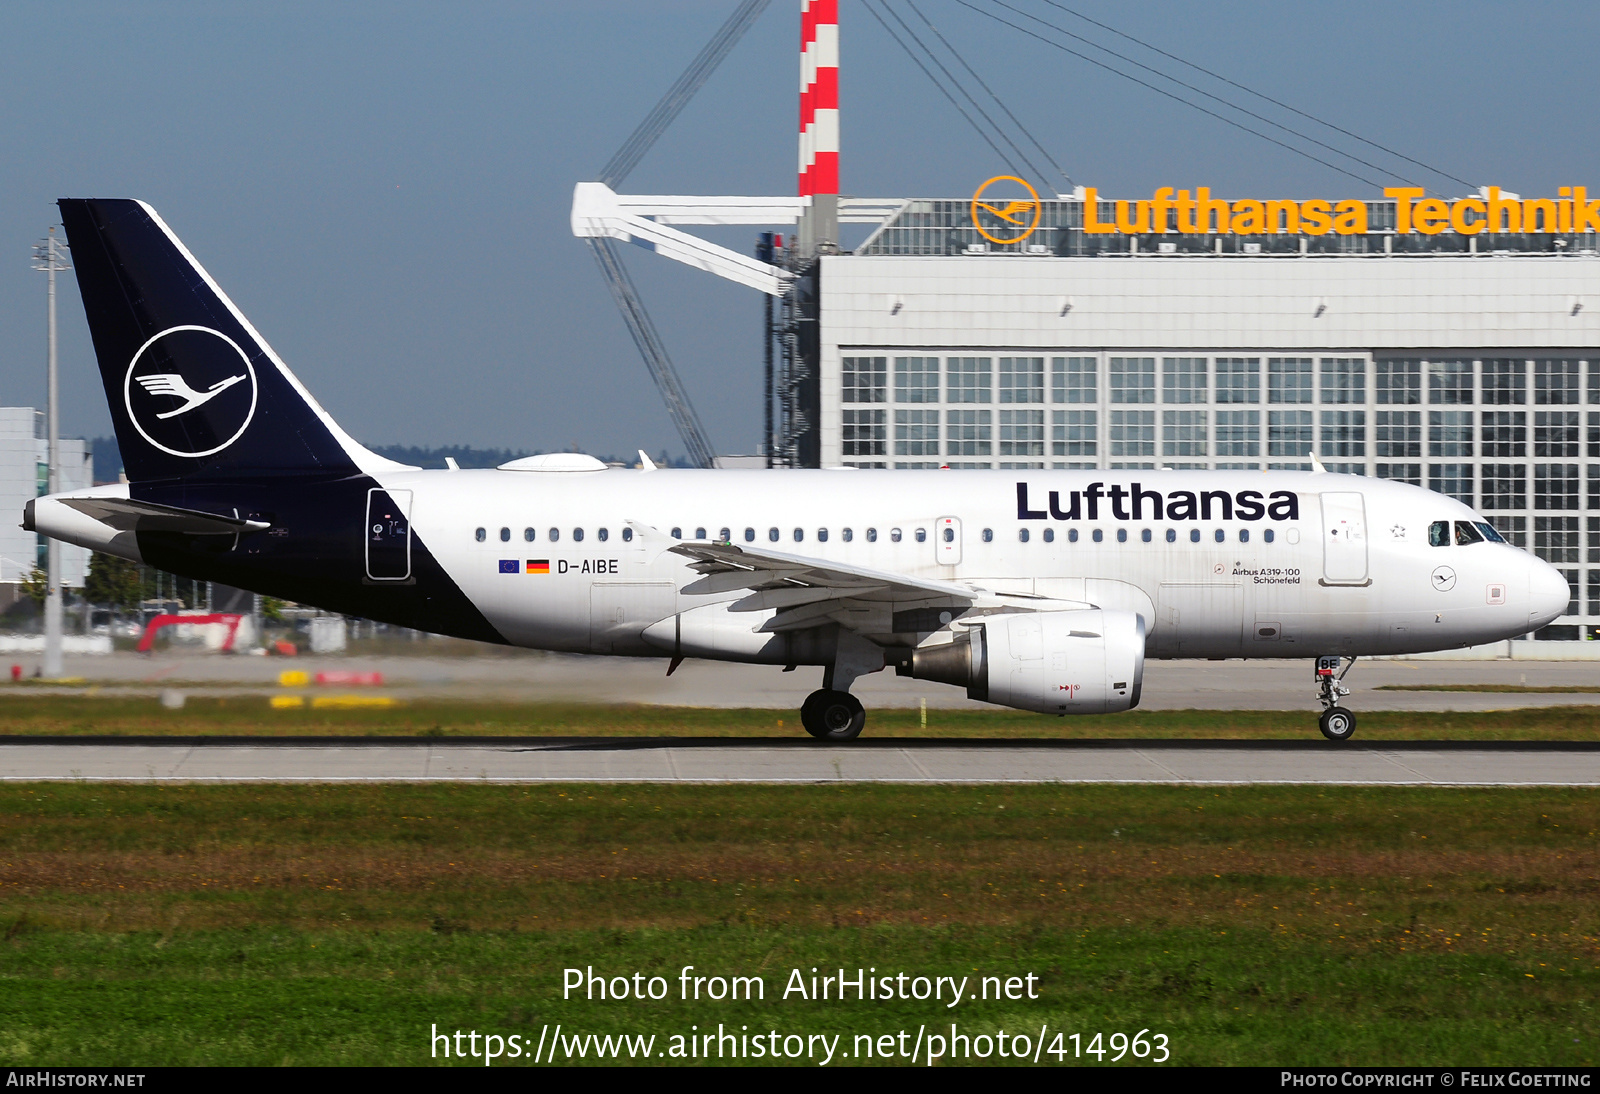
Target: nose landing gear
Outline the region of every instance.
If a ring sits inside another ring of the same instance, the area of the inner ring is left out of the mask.
[[[1349,689],[1342,684],[1343,677],[1354,664],[1355,658],[1351,658],[1343,670],[1338,671],[1342,657],[1334,656],[1318,657],[1315,663],[1315,676],[1318,683],[1318,700],[1325,708],[1319,719],[1319,727],[1324,737],[1331,741],[1342,742],[1353,736],[1356,726],[1356,719],[1353,712],[1338,705],[1338,700],[1349,693]]]

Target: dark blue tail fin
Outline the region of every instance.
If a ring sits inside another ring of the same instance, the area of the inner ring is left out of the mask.
[[[288,475],[335,477],[399,466],[362,448],[337,426],[153,210],[142,202],[124,199],[62,199],[59,204],[126,472],[131,482],[233,480]]]

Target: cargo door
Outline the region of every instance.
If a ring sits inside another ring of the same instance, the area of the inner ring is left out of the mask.
[[[412,502],[412,490],[385,491],[379,487],[368,490],[365,532],[365,567],[368,580],[378,582],[405,582],[411,580],[411,569],[409,512]]]
[[[956,565],[962,561],[962,532],[960,519],[953,517],[942,517],[937,520],[935,528],[936,558],[940,565]]]
[[[1324,584],[1368,585],[1368,542],[1365,529],[1364,496],[1357,492],[1334,492],[1321,494],[1323,525],[1324,569]]]

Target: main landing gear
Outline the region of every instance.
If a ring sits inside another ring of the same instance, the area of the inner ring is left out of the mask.
[[[823,689],[812,693],[801,707],[801,721],[807,732],[819,740],[842,742],[853,740],[860,735],[865,723],[865,711],[861,702],[848,692],[835,690]]]
[[[1353,735],[1356,727],[1356,719],[1353,712],[1338,705],[1338,700],[1349,693],[1349,689],[1342,684],[1343,677],[1354,664],[1355,658],[1351,658],[1342,671],[1338,671],[1342,657],[1334,656],[1318,657],[1315,664],[1315,673],[1319,688],[1318,699],[1325,709],[1319,719],[1319,727],[1324,737],[1331,741],[1342,742],[1349,740]]]

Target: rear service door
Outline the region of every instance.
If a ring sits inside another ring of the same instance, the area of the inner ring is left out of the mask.
[[[1363,585],[1368,583],[1368,542],[1365,529],[1364,496],[1357,492],[1333,492],[1321,494],[1323,524],[1324,580],[1326,584]]]
[[[960,519],[953,517],[942,517],[937,520],[935,528],[936,558],[940,565],[956,565],[962,561],[962,532]]]
[[[412,490],[386,491],[378,487],[368,490],[365,532],[365,564],[368,581],[405,582],[411,579],[409,511],[412,503]]]

